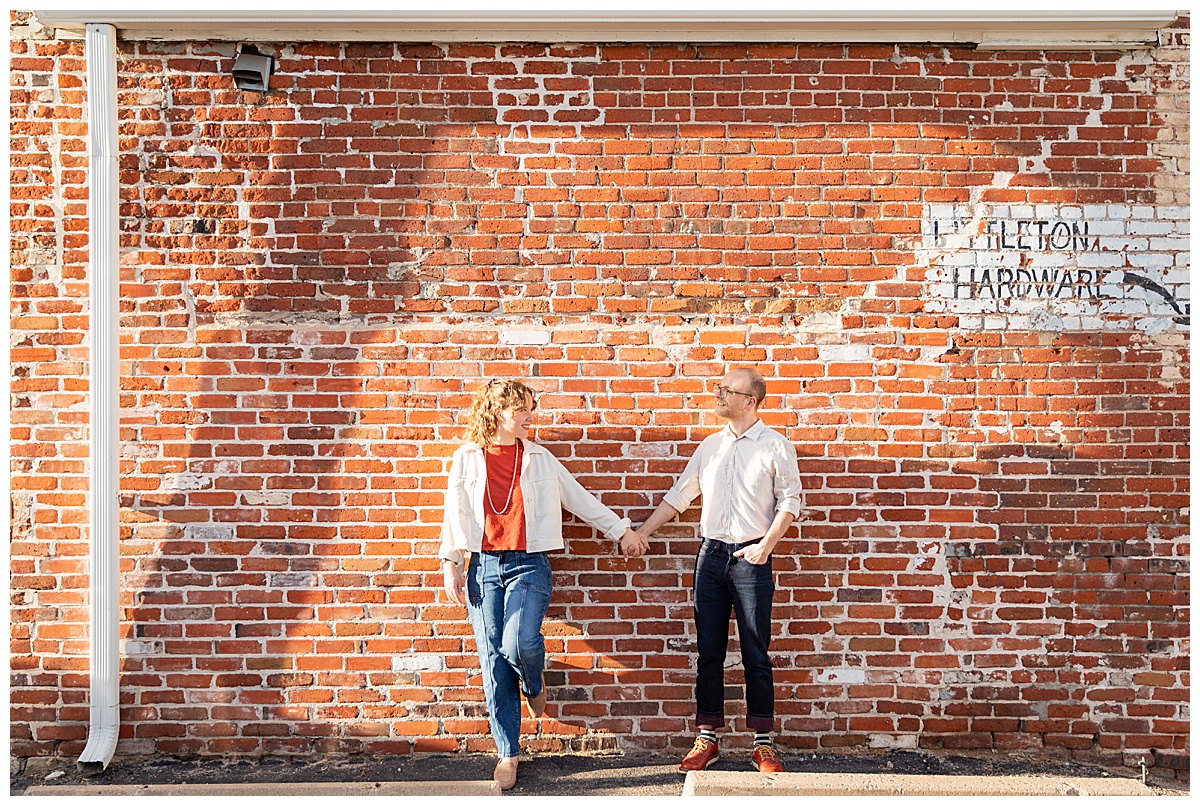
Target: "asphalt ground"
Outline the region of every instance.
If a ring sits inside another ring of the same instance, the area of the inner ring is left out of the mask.
[[[490,781],[495,757],[479,754],[423,755],[418,756],[309,758],[268,758],[236,761],[214,758],[180,760],[158,757],[115,758],[106,770],[90,775],[79,770],[71,759],[11,759],[10,795],[23,795],[28,787],[246,783],[262,785],[262,795],[270,794],[273,783]],[[517,785],[507,795],[562,796],[682,796],[685,778],[677,769],[678,758],[628,755],[541,755],[522,758]],[[977,776],[1053,776],[1091,778],[1142,778],[1138,770],[1112,770],[1053,759],[1011,756],[938,754],[909,751],[887,751],[867,754],[780,754],[788,772],[811,773]],[[715,771],[752,772],[748,750],[731,749],[708,769]],[[1188,783],[1149,776],[1145,781],[1155,795],[1188,795]]]

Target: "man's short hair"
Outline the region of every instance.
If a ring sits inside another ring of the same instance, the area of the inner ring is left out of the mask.
[[[744,373],[748,381],[750,390],[756,400],[756,405],[761,405],[766,395],[766,387],[765,382],[761,375],[755,370],[746,368],[740,368],[733,371]]]

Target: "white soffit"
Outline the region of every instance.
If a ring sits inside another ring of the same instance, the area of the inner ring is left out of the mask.
[[[1118,11],[1107,10],[999,11],[850,11],[835,13],[806,10],[668,11],[458,10],[286,11],[57,10],[34,11],[40,24],[82,33],[86,23],[112,24],[124,40],[301,42],[308,41],[431,42],[667,42],[949,43],[991,49],[1120,49],[1144,47],[1157,43],[1158,31],[1174,22],[1176,12],[1158,9]]]

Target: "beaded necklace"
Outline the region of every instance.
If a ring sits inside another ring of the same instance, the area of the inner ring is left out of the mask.
[[[521,444],[518,439],[514,453],[514,465],[512,479],[503,509],[496,508],[492,499],[490,479],[485,485],[485,489],[488,503],[494,514],[501,515],[506,514],[512,501],[513,495],[518,474],[518,469],[521,453]]]

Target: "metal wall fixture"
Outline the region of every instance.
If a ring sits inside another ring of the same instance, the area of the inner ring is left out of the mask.
[[[233,65],[232,74],[235,85],[239,90],[248,91],[266,92],[274,67],[274,58],[260,53],[254,45],[246,45],[241,47]]]

